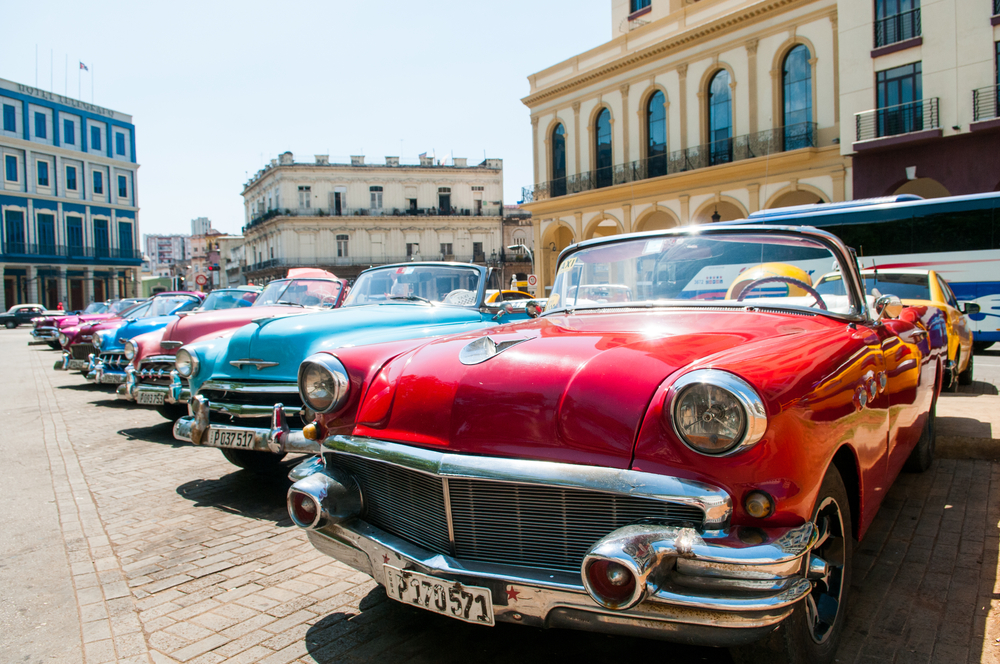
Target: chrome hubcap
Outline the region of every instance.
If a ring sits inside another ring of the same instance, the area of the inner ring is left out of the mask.
[[[830,637],[840,613],[844,589],[843,584],[846,551],[845,530],[842,513],[836,501],[828,496],[821,504],[817,512],[815,523],[820,534],[812,553],[827,562],[827,572],[824,576],[813,579],[813,588],[805,603],[811,638],[818,644],[825,643]]]

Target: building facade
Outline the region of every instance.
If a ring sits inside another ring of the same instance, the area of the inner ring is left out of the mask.
[[[605,235],[740,218],[757,210],[780,206],[844,200],[852,196],[851,164],[841,145],[838,7],[835,0],[612,0],[612,38],[609,42],[529,76],[530,94],[522,100],[531,111],[535,185],[524,188],[524,207],[532,213],[541,293],[552,284],[557,253],[573,242]]]
[[[502,252],[502,159],[487,159],[477,165],[468,165],[465,159],[454,159],[453,165],[435,165],[432,159],[422,157],[419,165],[401,164],[398,157],[386,157],[384,164],[366,164],[363,156],[352,157],[352,164],[332,164],[321,154],[311,163],[295,162],[292,153],[286,152],[252,177],[243,190],[246,220],[244,229],[246,266],[244,277],[257,284],[286,274],[290,267],[321,267],[349,279],[372,265],[415,260],[452,260],[485,264],[492,252]]]
[[[841,125],[841,154],[853,156],[853,193],[856,198],[908,193],[931,197],[1000,190],[1000,115],[996,101],[1000,68],[1000,1],[990,0],[839,0],[841,59],[841,113],[851,121]]]
[[[229,236],[217,237],[220,269],[218,273],[218,283],[220,287],[227,287],[247,285],[248,281],[244,274],[244,269],[246,265],[244,236]]]
[[[2,309],[22,302],[39,302],[53,309],[61,301],[67,309],[79,309],[92,301],[136,294],[142,257],[138,240],[137,170],[135,132],[131,116],[0,78],[0,169],[2,173],[0,192],[0,269],[3,273]]]
[[[161,277],[172,277],[177,275],[176,266],[184,264],[190,260],[191,253],[190,236],[174,234],[172,235],[144,235],[145,253],[149,260],[149,268],[150,274]]]

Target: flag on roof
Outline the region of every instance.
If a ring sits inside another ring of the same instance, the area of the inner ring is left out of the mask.
[[[79,68],[83,70],[89,71],[89,69],[82,61],[80,62],[79,63]]]

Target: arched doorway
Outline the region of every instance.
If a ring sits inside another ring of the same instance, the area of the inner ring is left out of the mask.
[[[640,232],[662,230],[674,227],[678,225],[676,219],[668,213],[662,210],[656,210],[641,220],[635,228],[635,232]]]
[[[771,204],[770,208],[776,208],[806,205],[818,204],[827,202],[815,193],[808,191],[799,190],[788,192],[780,196]]]
[[[929,199],[949,196],[951,195],[947,188],[932,178],[919,178],[910,180],[895,190],[891,195],[914,194]]]
[[[574,243],[575,239],[573,233],[567,226],[557,225],[548,235],[548,239],[543,242],[543,246],[537,250],[543,257],[541,262],[545,277],[544,285],[551,286],[554,282],[557,259],[562,250]],[[546,296],[542,292],[538,296]]]
[[[703,224],[711,223],[715,221],[730,221],[745,218],[745,214],[741,208],[734,204],[727,201],[719,201],[705,206],[693,217],[692,223]],[[713,215],[718,215],[718,219],[713,219]]]

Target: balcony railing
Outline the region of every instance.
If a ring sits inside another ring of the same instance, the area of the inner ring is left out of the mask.
[[[798,123],[787,126],[749,134],[610,167],[582,173],[522,188],[522,198],[527,203],[617,185],[694,170],[711,166],[817,145],[817,128],[815,123]]]
[[[874,26],[874,43],[876,48],[904,41],[921,35],[921,10],[918,8],[876,20]]]
[[[862,141],[920,131],[939,128],[939,98],[929,98],[888,107],[861,112],[855,115],[857,140]]]
[[[393,216],[397,217],[416,216],[463,216],[470,217],[501,216],[501,207],[493,205],[478,209],[460,208],[440,209],[436,207],[424,208],[339,208],[298,208],[272,209],[252,219],[244,229],[252,228],[268,220],[278,216],[323,216],[340,217],[369,216]]]
[[[998,84],[981,88],[973,91],[974,115],[974,121],[978,121],[990,119],[1000,116],[997,103],[998,97]],[[1000,0],[995,0],[999,4]]]
[[[138,250],[102,247],[90,247],[74,245],[62,245],[43,243],[5,242],[0,253],[9,256],[47,257],[69,259],[124,260],[142,260],[142,252]]]
[[[244,271],[250,273],[275,268],[359,266],[365,266],[380,265],[418,261],[435,261],[444,260],[463,263],[485,263],[487,259],[485,253],[460,255],[422,254],[410,256],[375,256],[319,257],[293,258],[277,258],[248,265]],[[518,262],[509,258],[508,263]]]

